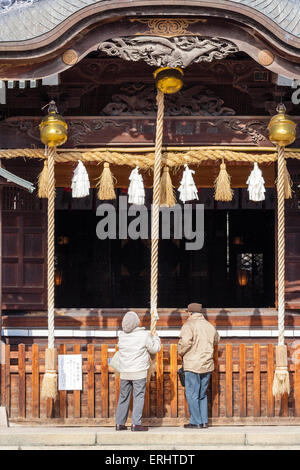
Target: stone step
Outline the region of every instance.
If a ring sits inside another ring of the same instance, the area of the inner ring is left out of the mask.
[[[31,451],[36,450],[56,451],[65,450],[85,450],[108,451],[107,456],[120,451],[168,451],[177,451],[188,452],[208,450],[210,451],[217,450],[247,450],[245,451],[254,450],[300,450],[300,446],[251,446],[245,445],[241,446],[237,445],[201,446],[134,446],[108,446],[95,445],[91,446],[4,446],[0,447],[0,451],[5,450],[14,450],[12,451],[20,450],[24,451],[27,450]]]
[[[0,448],[15,448],[48,447],[53,449],[62,448],[94,448],[106,450],[122,449],[149,450],[180,450],[212,448],[281,448],[300,448],[300,427],[294,426],[261,426],[213,427],[206,429],[193,430],[180,428],[152,428],[147,432],[137,432],[125,431],[117,432],[112,428],[85,428],[47,427],[37,426],[33,427],[21,426],[0,429]]]

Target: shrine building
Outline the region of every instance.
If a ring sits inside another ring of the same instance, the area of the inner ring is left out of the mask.
[[[205,316],[219,331],[221,341],[215,355],[216,367],[210,387],[209,421],[218,424],[299,424],[300,418],[300,201],[300,9],[298,0],[117,0],[0,0],[0,282],[2,349],[0,396],[12,422],[37,422],[113,424],[119,384],[108,363],[116,348],[123,315],[129,309],[138,312],[142,326],[149,328],[156,312],[155,326],[164,346],[157,360],[157,372],[148,385],[144,417],[150,425],[178,425],[186,420],[187,407],[177,373],[181,361],[176,349],[180,330],[187,317],[186,306],[191,302],[201,302]],[[42,400],[40,393],[47,345],[62,354],[83,354],[83,390],[71,392],[59,391],[57,400]],[[159,170],[167,171],[174,204],[160,199],[163,213],[171,215],[170,237],[159,237],[157,264],[153,268],[151,224],[153,220],[154,168],[158,153],[160,157]],[[137,166],[146,193],[142,203],[148,215],[148,236],[131,238],[127,229],[134,219],[130,197],[130,175]],[[285,343],[291,392],[279,398],[272,395],[276,345]],[[109,204],[115,212],[116,236],[100,239],[97,232],[102,204]],[[45,146],[40,125],[49,125],[49,116],[65,127],[65,142]],[[278,116],[295,128],[294,137],[284,145],[272,138],[270,120]],[[83,163],[91,187],[85,197],[74,197],[72,185],[78,162]],[[185,204],[189,204],[193,239],[184,231],[177,238],[173,204],[183,213]],[[197,197],[184,203],[179,190],[185,168],[192,170]],[[256,166],[263,174],[263,196],[257,201],[250,198],[249,177]],[[173,73],[181,88],[176,93],[158,92],[159,77],[172,81]],[[230,198],[215,196],[221,169],[228,175]],[[186,249],[197,237],[197,207],[203,216],[203,242],[200,249]],[[114,197],[101,196],[101,174],[109,170]],[[280,149],[285,167],[285,199],[279,200],[280,183],[279,161]],[[41,176],[44,170],[46,185],[42,195]],[[50,155],[53,160],[54,179],[51,183]],[[153,272],[156,268],[158,277],[153,292]],[[164,108],[160,107],[158,96],[163,96]],[[51,209],[51,184],[55,193]],[[158,144],[159,125],[162,142]]]

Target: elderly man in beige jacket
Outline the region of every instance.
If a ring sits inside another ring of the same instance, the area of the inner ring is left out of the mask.
[[[184,425],[185,428],[207,428],[208,419],[207,408],[207,389],[211,375],[211,373],[214,369],[214,362],[213,358],[214,350],[214,346],[219,342],[219,335],[214,327],[206,320],[201,312],[202,308],[202,304],[193,303],[188,305],[188,310],[189,318],[183,326],[181,330],[178,346],[178,352],[183,358],[183,365],[185,377],[185,391],[190,413],[190,422]]]

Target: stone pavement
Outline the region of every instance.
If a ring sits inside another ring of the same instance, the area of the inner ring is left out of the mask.
[[[207,429],[193,430],[176,427],[153,427],[147,432],[137,432],[125,431],[117,432],[111,427],[51,427],[37,426],[33,427],[17,425],[12,425],[8,428],[0,428],[0,450],[59,450],[144,450],[202,450],[206,449],[215,450],[253,450],[262,449],[269,450],[300,449],[300,426],[259,426],[212,427]]]

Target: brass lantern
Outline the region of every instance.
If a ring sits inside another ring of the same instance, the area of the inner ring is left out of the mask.
[[[183,76],[184,74],[181,68],[162,67],[157,69],[153,74],[156,82],[156,87],[165,94],[172,94],[178,92],[182,88],[183,84]]]
[[[59,146],[65,143],[67,139],[67,132],[68,126],[66,122],[63,117],[59,115],[54,101],[49,102],[48,115],[44,117],[44,118],[40,124],[40,136],[42,143],[49,147],[54,147]]]
[[[62,284],[63,278],[63,274],[61,269],[57,268],[55,271],[55,276],[54,280],[55,286],[61,286]]]
[[[244,285],[245,287],[248,283],[249,278],[249,274],[247,270],[243,269],[242,269],[238,271],[238,284],[243,287]]]
[[[282,103],[277,106],[277,110],[278,114],[272,117],[270,121],[268,126],[269,134],[269,138],[271,142],[281,147],[284,147],[291,144],[295,141],[296,137],[296,125],[289,116],[285,115],[286,108]]]

